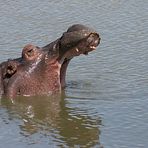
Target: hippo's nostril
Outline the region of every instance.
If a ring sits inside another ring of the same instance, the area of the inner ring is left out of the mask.
[[[94,40],[94,46],[98,46],[100,43],[100,38],[98,38]]]
[[[87,41],[89,45],[91,49],[92,47],[92,49],[98,46],[100,42],[100,39],[98,34],[96,33],[92,33],[88,36]]]

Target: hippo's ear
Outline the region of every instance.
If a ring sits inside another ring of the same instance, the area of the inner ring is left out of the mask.
[[[5,73],[4,71],[3,76],[5,78],[9,78],[16,73],[19,63],[17,61],[9,60],[8,60],[6,65],[5,66],[5,71],[4,69]]]
[[[25,54],[27,57],[31,57],[34,56],[35,49],[34,48],[30,48],[32,49],[27,50]]]
[[[38,53],[40,49],[38,46],[31,45],[33,44],[29,44],[25,46],[22,51],[22,57],[23,59],[29,61],[27,60],[32,60],[37,58],[35,57],[39,55],[36,53]]]
[[[9,65],[7,68],[7,75],[12,76],[15,72],[16,74],[17,68],[17,66],[15,65]]]

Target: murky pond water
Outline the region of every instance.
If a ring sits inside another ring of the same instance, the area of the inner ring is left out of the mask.
[[[0,60],[1,62],[10,58],[15,58],[20,56],[22,48],[28,43],[32,43],[39,46],[43,46],[56,39],[71,25],[77,23],[81,23],[95,28],[100,34],[102,39],[100,45],[96,51],[87,56],[79,56],[72,61],[68,69],[67,78],[67,87],[61,96],[53,98],[49,97],[19,98],[12,104],[10,100],[1,99],[0,107],[0,147],[5,147],[9,148],[13,147],[24,148],[29,147],[33,148],[50,147],[73,147],[77,148],[82,147],[124,148],[146,148],[148,144],[147,138],[148,136],[148,59],[148,0],[106,0],[78,1],[64,0],[58,0],[52,1],[46,0],[42,1],[16,0],[11,1],[7,0],[0,0]]]

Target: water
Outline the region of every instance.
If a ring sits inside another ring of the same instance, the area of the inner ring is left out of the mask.
[[[46,0],[26,1],[8,0],[4,1],[0,0],[0,60],[1,62],[9,58],[15,58],[20,56],[22,48],[28,43],[32,43],[39,46],[43,46],[56,39],[71,25],[77,23],[81,23],[93,27],[99,32],[102,39],[100,45],[96,51],[87,56],[76,57],[71,63],[68,69],[67,78],[67,87],[64,94],[59,98],[44,97],[32,98],[20,98],[12,104],[10,100],[1,100],[0,111],[0,147],[13,147],[24,148],[29,147],[33,148],[50,147],[73,147],[77,148],[81,147],[128,148],[146,148],[148,144],[147,138],[148,136],[148,82],[148,69],[147,71],[148,60],[148,1],[128,0],[130,1],[120,0],[100,0],[84,1],[58,0],[52,1]]]

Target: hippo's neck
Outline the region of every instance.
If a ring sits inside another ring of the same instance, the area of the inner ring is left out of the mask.
[[[42,60],[37,63],[37,67],[36,64],[31,64],[28,70],[28,65],[26,69],[27,78],[30,78],[30,80],[34,85],[35,90],[31,90],[36,92],[35,93],[37,96],[38,94],[38,92],[44,94],[50,95],[57,92],[61,92],[60,74],[61,64],[59,64],[59,62],[55,60],[51,61],[46,61]]]
[[[48,67],[45,67],[44,77],[49,89],[50,90],[53,92],[56,91],[61,91],[60,75],[61,63],[60,65],[58,61],[55,61],[55,62],[49,65],[46,66]]]

